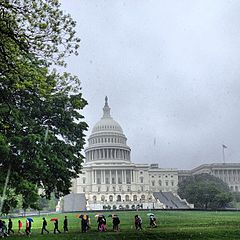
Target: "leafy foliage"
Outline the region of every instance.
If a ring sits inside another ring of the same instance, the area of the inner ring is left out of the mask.
[[[186,199],[190,203],[194,204],[198,208],[222,208],[226,207],[228,203],[232,201],[232,196],[228,187],[228,185],[218,178],[208,174],[200,174],[198,175],[190,176],[179,183],[178,193],[180,197]]]
[[[5,179],[10,166],[11,170],[9,187],[15,194],[23,196],[23,208],[31,207],[38,208],[35,204],[38,200],[38,188],[42,189],[41,194],[49,198],[53,191],[57,197],[67,194],[71,186],[71,179],[76,177],[80,173],[83,157],[81,153],[85,140],[84,132],[87,128],[87,124],[83,121],[81,111],[87,103],[82,97],[79,78],[66,73],[61,74],[54,70],[48,70],[51,64],[65,65],[64,57],[76,52],[79,40],[75,35],[75,23],[69,15],[65,15],[60,9],[60,3],[56,0],[45,1],[41,0],[34,1],[26,0],[2,0],[0,4],[0,133],[0,165],[1,179]],[[0,190],[5,181],[0,181]]]

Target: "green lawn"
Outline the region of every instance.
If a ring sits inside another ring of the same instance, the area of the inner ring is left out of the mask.
[[[224,239],[229,240],[240,239],[240,213],[236,212],[200,212],[178,211],[154,211],[155,215],[157,218],[158,227],[153,229],[149,228],[149,221],[145,211],[137,213],[142,217],[143,223],[143,231],[136,231],[134,227],[134,216],[137,212],[118,212],[121,221],[120,228],[120,232],[113,232],[112,227],[111,218],[107,218],[107,232],[100,233],[96,231],[97,225],[96,220],[94,217],[95,213],[90,213],[91,223],[91,228],[89,232],[85,233],[81,233],[80,224],[80,219],[76,218],[76,214],[66,214],[69,219],[69,233],[65,234],[64,233],[53,235],[53,223],[49,221],[52,217],[59,217],[59,229],[62,230],[62,225],[65,214],[52,215],[46,216],[48,223],[48,230],[50,230],[50,235],[40,235],[42,221],[42,217],[34,217],[34,221],[31,238],[36,239],[69,239],[73,240],[78,239],[104,239],[108,240],[119,239],[137,239],[141,240],[150,239],[185,239],[183,240],[192,239],[214,239],[219,240]],[[14,229],[17,233],[17,225],[18,217],[17,219],[13,219]],[[25,237],[20,237],[16,235],[7,239],[16,239],[27,238]],[[106,218],[110,213],[105,213]]]

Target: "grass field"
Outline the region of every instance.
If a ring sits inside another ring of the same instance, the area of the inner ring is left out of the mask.
[[[91,239],[95,240],[106,239],[106,240],[135,239],[143,240],[148,239],[180,239],[184,240],[191,239],[214,239],[219,240],[223,239],[228,240],[240,239],[240,213],[236,212],[215,212],[166,211],[154,211],[157,220],[158,226],[157,228],[149,228],[149,222],[147,212],[137,212],[142,218],[143,222],[143,231],[136,231],[134,227],[134,218],[136,212],[119,212],[117,213],[121,221],[120,228],[120,232],[113,232],[111,218],[107,218],[107,232],[101,233],[97,231],[97,225],[96,220],[94,217],[95,213],[90,213],[89,215],[91,219],[91,229],[86,233],[81,233],[80,224],[80,219],[76,218],[76,214],[66,214],[69,219],[69,233],[53,234],[53,222],[48,221],[52,218],[55,217],[59,218],[59,229],[62,230],[62,225],[65,214],[51,215],[46,216],[48,223],[48,230],[50,230],[50,235],[40,235],[41,229],[42,217],[33,217],[34,221],[33,225],[31,238],[36,240],[41,239],[69,239],[73,240],[82,239]],[[28,237],[15,235],[11,236],[7,239],[22,239]],[[17,222],[19,218],[15,218],[13,221],[15,233],[17,231]],[[107,217],[110,213],[106,213],[102,213]],[[25,218],[24,220],[23,224],[25,228]]]

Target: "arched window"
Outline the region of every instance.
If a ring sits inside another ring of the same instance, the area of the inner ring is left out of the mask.
[[[125,197],[125,201],[129,201],[129,195],[126,195]]]
[[[134,195],[133,197],[133,201],[137,201],[137,195]]]
[[[145,200],[145,195],[141,195],[141,200]]]
[[[101,201],[105,201],[105,196],[103,194],[101,197]]]
[[[118,195],[117,197],[117,201],[120,202],[121,200],[121,195]]]
[[[94,204],[97,200],[97,198],[94,194],[93,199]]]
[[[143,183],[143,179],[145,178],[141,177],[140,178],[140,183]]]
[[[111,194],[109,197],[109,201],[112,202],[113,200],[113,196]]]

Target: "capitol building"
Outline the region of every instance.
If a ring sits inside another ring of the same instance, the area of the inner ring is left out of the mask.
[[[160,199],[165,197],[163,193],[168,193],[169,197],[178,204],[186,206],[186,201],[182,201],[177,195],[178,177],[177,169],[173,168],[159,168],[157,164],[136,164],[131,161],[131,149],[127,144],[127,139],[119,123],[113,119],[110,112],[110,108],[108,104],[108,99],[106,96],[102,119],[95,124],[88,140],[88,145],[85,150],[86,159],[83,165],[82,173],[78,178],[73,181],[72,193],[64,198],[64,210],[75,210],[82,206],[78,206],[81,201],[83,206],[85,197],[86,208],[93,210],[100,210],[108,208],[114,209],[143,208],[161,208],[172,207],[171,203],[166,204]]]
[[[229,185],[234,184],[231,188],[233,190],[240,190],[240,164],[230,165],[217,164],[211,165],[205,165],[192,170],[179,170],[175,168],[159,168],[158,164],[136,164],[131,161],[131,149],[127,144],[127,139],[119,123],[112,118],[108,101],[106,96],[102,117],[95,125],[88,140],[88,145],[85,149],[85,161],[83,164],[82,172],[77,179],[73,180],[71,194],[64,197],[64,202],[63,211],[93,210],[116,209],[135,209],[140,208],[144,209],[163,208],[191,208],[193,206],[180,198],[177,194],[178,182],[190,175],[194,175],[198,172],[206,172],[215,175],[215,173],[230,174],[235,179],[228,177],[224,178]],[[230,182],[231,178],[234,182]]]

